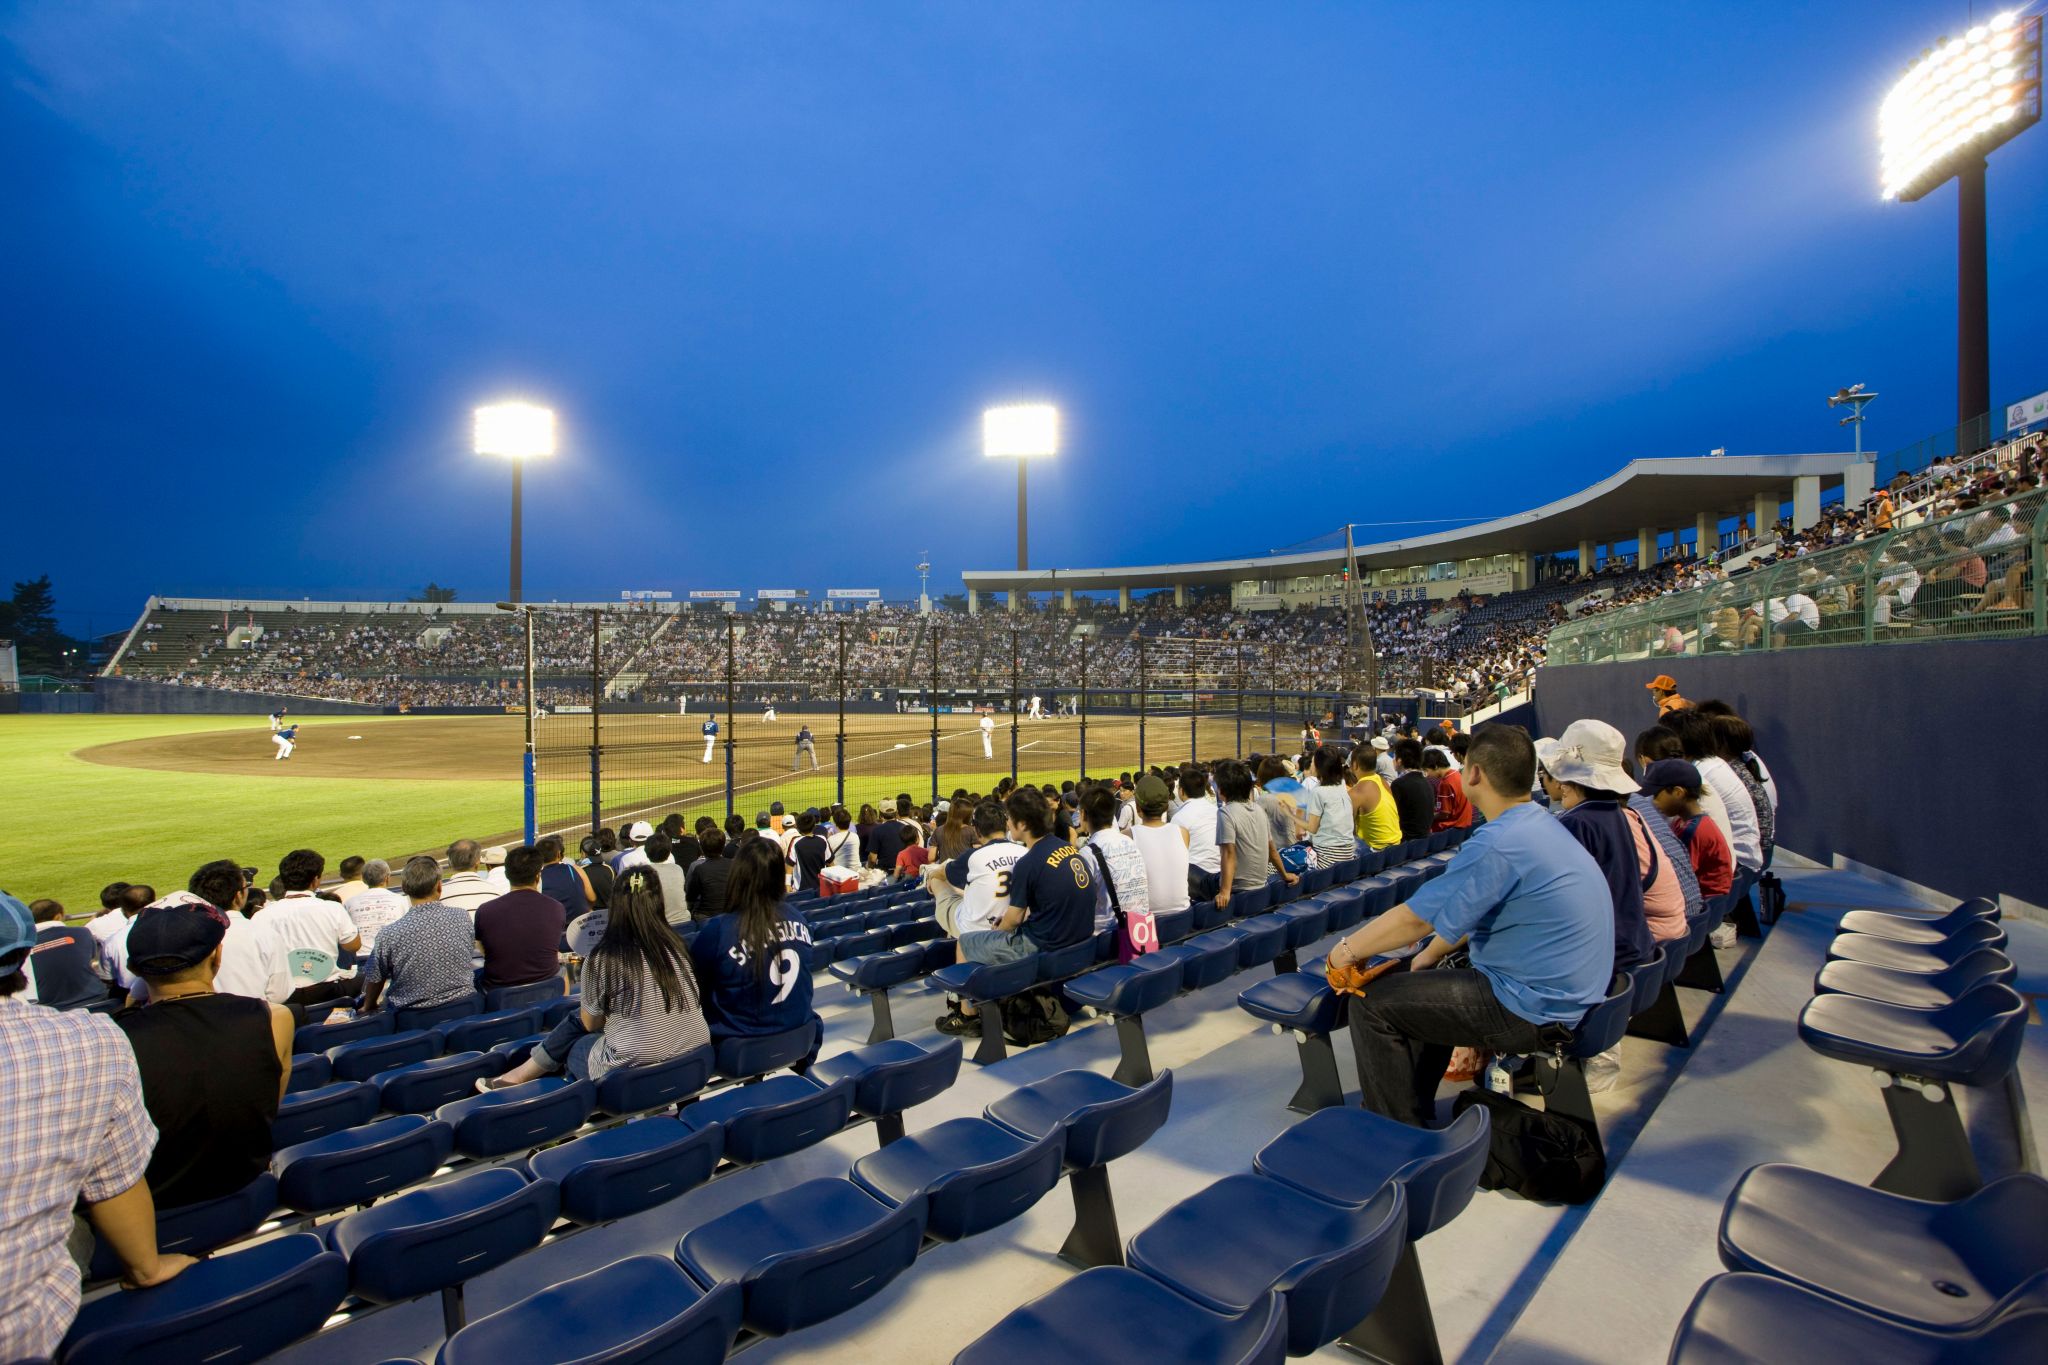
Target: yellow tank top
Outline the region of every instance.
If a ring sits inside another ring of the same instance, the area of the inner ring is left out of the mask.
[[[1376,773],[1366,775],[1363,781],[1376,785],[1381,793],[1378,804],[1369,811],[1362,808],[1355,811],[1355,834],[1376,851],[1402,843],[1399,818],[1394,799],[1385,781]]]

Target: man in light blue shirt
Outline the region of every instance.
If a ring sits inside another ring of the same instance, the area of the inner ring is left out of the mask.
[[[1422,1127],[1434,1116],[1435,1091],[1454,1047],[1471,1046],[1511,1055],[1540,1051],[1559,1040],[1605,995],[1613,972],[1612,906],[1606,883],[1596,862],[1556,821],[1530,803],[1536,756],[1526,731],[1489,723],[1475,730],[1462,774],[1469,800],[1487,819],[1438,878],[1422,887],[1409,902],[1370,921],[1337,945],[1328,959],[1335,966],[1353,966],[1433,935],[1403,973],[1389,973],[1350,1001],[1350,1022],[1365,1108]],[[1469,944],[1471,969],[1438,968],[1436,964],[1461,944]]]

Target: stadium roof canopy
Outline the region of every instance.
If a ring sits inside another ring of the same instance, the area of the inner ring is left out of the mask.
[[[1858,457],[1844,452],[1827,454],[1722,456],[1636,460],[1602,481],[1541,507],[1457,529],[1355,546],[1363,570],[1519,552],[1542,554],[1569,552],[1583,541],[1605,544],[1633,542],[1642,528],[1691,530],[1702,511],[1719,517],[1751,512],[1759,495],[1792,500],[1795,480],[1838,481]],[[1342,544],[1310,551],[1233,559],[1128,567],[967,571],[963,576],[966,586],[981,592],[1095,591],[1186,584],[1213,584],[1334,572],[1344,567]]]

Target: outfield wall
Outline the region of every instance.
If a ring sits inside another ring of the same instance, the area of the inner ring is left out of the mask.
[[[1539,671],[1534,699],[1542,734],[1556,735],[1575,718],[1599,717],[1631,737],[1654,722],[1657,713],[1644,684],[1659,672],[1670,672],[1687,698],[1726,700],[1754,724],[1759,752],[1771,766],[1782,800],[1776,835],[1781,846],[1827,865],[1842,859],[1953,897],[2005,896],[2032,907],[2048,906],[2048,839],[2043,839],[2037,764],[2048,749],[2048,637],[1774,651],[1733,656],[1546,667]]]

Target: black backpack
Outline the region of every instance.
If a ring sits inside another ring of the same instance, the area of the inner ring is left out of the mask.
[[[1051,990],[1041,989],[1008,997],[1001,1002],[1002,1024],[1006,1038],[1019,1046],[1032,1046],[1064,1036],[1069,1031],[1071,1020],[1055,995]]]
[[[1475,1103],[1486,1106],[1491,1120],[1489,1154],[1479,1181],[1480,1188],[1506,1190],[1535,1201],[1580,1204],[1595,1198],[1604,1184],[1606,1169],[1602,1149],[1578,1120],[1539,1110],[1512,1098],[1476,1086],[1457,1096],[1453,1114],[1461,1114]]]

